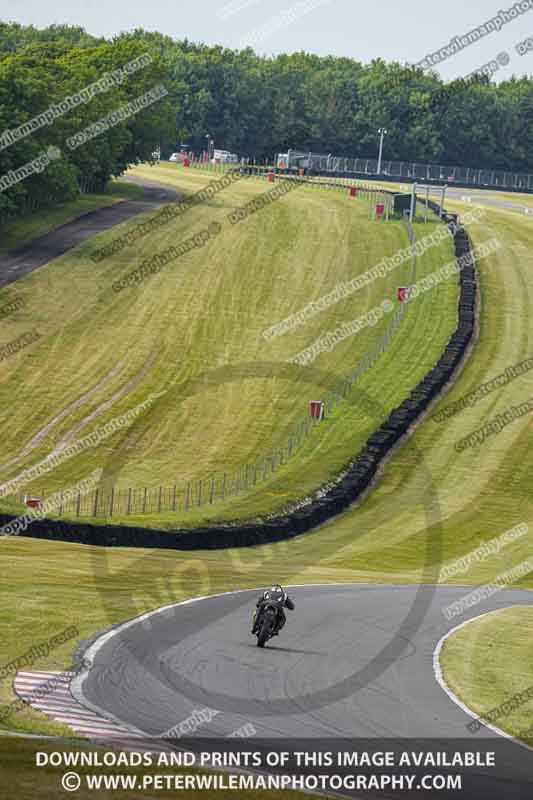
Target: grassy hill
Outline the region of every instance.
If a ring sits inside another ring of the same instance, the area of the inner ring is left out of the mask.
[[[379,483],[360,505],[314,532],[287,542],[236,551],[180,552],[105,549],[26,539],[21,537],[5,539],[2,544],[4,558],[0,562],[0,630],[6,662],[73,623],[79,625],[80,640],[109,625],[165,603],[230,589],[260,586],[275,579],[285,583],[342,582],[416,582],[438,576],[439,568],[520,522],[532,522],[531,474],[533,469],[530,418],[518,420],[478,448],[456,453],[455,442],[505,409],[531,395],[532,377],[526,374],[442,424],[427,418],[389,460]],[[533,234],[527,217],[499,210],[488,210],[482,222],[470,228],[471,237],[478,242],[497,235],[505,246],[478,265],[481,284],[481,323],[477,345],[450,393],[435,406],[435,412],[532,354],[531,319],[533,291],[529,275],[529,254],[533,248]],[[505,547],[500,553],[473,564],[467,573],[452,579],[462,583],[483,583],[531,554],[531,532]],[[37,713],[27,710],[11,715],[1,724],[9,728],[48,731],[60,729]],[[73,642],[35,664],[36,669],[67,667]],[[9,681],[0,686],[0,702],[9,703],[13,698]],[[519,585],[533,588],[532,576],[526,576]],[[450,203],[452,210],[466,211],[468,207]],[[377,387],[376,402],[382,400]]]
[[[307,367],[288,362],[322,335],[390,300],[397,309],[396,287],[407,283],[413,266],[410,258],[388,275],[313,316],[281,337],[265,339],[261,332],[332,291],[339,282],[352,279],[409,245],[402,221],[373,221],[366,198],[350,199],[345,192],[303,186],[235,225],[227,221],[230,213],[273,188],[267,181],[249,177],[96,264],[90,255],[153,215],[144,215],[90,240],[21,281],[6,294],[24,298],[25,307],[5,321],[2,341],[9,342],[31,327],[42,337],[32,347],[0,363],[4,447],[0,467],[3,483],[53,452],[143,402],[151,393],[164,392],[135,422],[24,488],[42,494],[70,486],[97,467],[104,468],[103,485],[121,490],[178,486],[177,513],[131,515],[126,520],[136,524],[194,524],[207,519],[228,519],[267,512],[302,497],[335,474],[435,362],[456,324],[456,280],[443,284],[411,304],[386,351],[341,405],[308,437],[286,464],[244,494],[231,496],[231,479],[240,469],[278,452],[308,413],[308,400],[321,398],[358,364],[390,323],[392,313],[320,355]],[[221,232],[204,246],[178,258],[138,285],[116,293],[111,286],[156,254],[187,239],[214,222],[221,224]],[[206,186],[213,175],[162,164],[156,168],[138,167],[132,175],[168,183],[188,193]],[[217,476],[218,484],[226,472],[229,496],[208,506],[183,508],[187,485]],[[418,258],[417,281],[453,257],[451,238]],[[431,234],[440,223],[433,220],[413,226],[417,239]],[[362,392],[380,396],[373,414],[360,408]]]

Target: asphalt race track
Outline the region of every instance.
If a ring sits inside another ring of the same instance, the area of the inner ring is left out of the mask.
[[[82,686],[83,696],[93,704],[153,736],[169,730],[198,707],[216,708],[220,712],[202,732],[224,736],[252,718],[255,729],[263,736],[301,736],[304,724],[307,737],[382,736],[465,736],[465,726],[471,720],[444,692],[434,677],[433,654],[441,637],[464,621],[492,610],[518,604],[532,604],[533,592],[505,589],[448,622],[441,609],[470,592],[472,587],[431,587],[366,585],[300,586],[289,591],[297,606],[294,612],[287,611],[287,626],[261,650],[248,629],[258,591],[230,593],[168,608],[119,631],[100,647]],[[423,620],[406,621],[416,608],[423,613]],[[401,634],[397,644],[390,646],[399,630]]]
[[[161,205],[178,201],[182,195],[166,185],[129,176],[125,179],[136,184],[144,189],[144,198],[140,200],[124,200],[83,215],[33,240],[28,244],[0,257],[0,288],[13,283],[25,275],[46,264],[88,239],[117,225],[139,214],[154,210]],[[525,212],[524,206],[471,193],[467,190],[448,187],[447,194],[457,199],[469,196],[473,202]],[[440,191],[432,187],[430,193],[440,197]]]
[[[479,194],[477,189],[453,188],[448,185],[446,191],[446,197],[460,201],[476,204],[486,205],[502,209],[513,210],[529,214],[533,214],[533,207],[523,205],[523,204],[506,201],[491,197],[484,194]],[[438,189],[430,188],[430,194],[440,198],[441,191]],[[426,186],[421,186],[420,196],[423,197]]]
[[[470,593],[474,587],[358,585],[302,586],[289,590],[296,602],[296,612],[287,611],[287,626],[261,651],[250,633],[250,617],[259,591],[239,592],[178,604],[132,621],[96,638],[85,653],[90,668],[74,679],[72,688],[78,699],[107,718],[119,721],[148,736],[163,736],[198,709],[216,709],[216,715],[196,732],[198,736],[225,737],[250,722],[259,738],[392,738],[500,740],[498,734],[485,728],[475,735],[466,729],[472,717],[446,693],[435,676],[434,653],[442,637],[461,623],[496,609],[517,605],[533,605],[533,592],[503,589],[456,618],[447,620],[442,609]],[[6,285],[53,259],[86,239],[134,215],[179,198],[178,194],[144,181],[147,192],[143,201],[125,201],[85,215],[34,241],[21,251],[0,258],[0,286]],[[510,789],[518,776],[532,782],[527,795],[533,797],[533,755],[511,742],[509,748],[529,758],[528,768],[509,757],[500,769],[501,784],[490,775],[496,797],[523,798],[523,783],[514,792]],[[505,208],[514,205],[490,199],[490,204]]]
[[[90,238],[119,224],[139,214],[155,210],[161,205],[178,201],[182,195],[167,186],[153,182],[127,178],[131,182],[135,183],[144,189],[144,196],[142,200],[124,200],[85,214],[54,229],[5,255],[0,255],[0,288],[8,285],[51,261]]]
[[[287,626],[261,651],[249,631],[250,617],[258,591],[231,593],[170,606],[118,627],[96,639],[86,652],[90,668],[77,679],[77,695],[89,706],[150,736],[162,736],[192,714],[194,709],[216,709],[218,714],[196,731],[198,737],[226,737],[250,721],[259,737],[373,738],[466,739],[479,746],[481,736],[496,740],[527,762],[526,778],[533,780],[532,753],[486,728],[473,735],[465,726],[473,720],[445,691],[434,676],[434,653],[443,635],[467,620],[499,608],[532,603],[531,591],[505,589],[449,621],[442,609],[472,591],[472,587],[360,585],[325,585],[290,588],[297,609],[287,613]],[[521,765],[512,767],[513,781]],[[507,758],[505,769],[512,769]]]

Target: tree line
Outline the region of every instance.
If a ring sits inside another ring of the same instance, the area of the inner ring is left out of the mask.
[[[197,152],[206,148],[206,133],[213,138],[217,146],[251,158],[265,159],[291,148],[351,157],[376,158],[378,128],[387,127],[385,158],[533,173],[533,80],[530,76],[513,77],[496,85],[483,76],[444,82],[436,73],[380,59],[364,64],[352,58],[313,55],[303,52],[273,57],[260,57],[250,49],[240,50],[194,43],[139,29],[108,40],[91,36],[80,27],[57,25],[44,29],[5,23],[0,25],[0,178],[53,146],[60,149],[62,155],[42,171],[0,192],[0,211],[17,209],[29,200],[44,202],[73,196],[82,184],[103,185],[110,177],[119,175],[131,164],[149,160],[159,145],[164,158],[182,142]],[[20,140],[6,146],[1,134],[20,126],[144,54],[150,54],[150,62],[118,84],[98,94]],[[168,94],[71,152],[64,145],[70,137],[161,84]]]
[[[74,197],[82,187],[102,188],[111,176],[119,176],[131,164],[150,160],[161,135],[170,135],[175,125],[175,114],[167,94],[153,103],[145,96],[155,88],[165,87],[167,72],[162,58],[154,51],[149,52],[141,38],[122,37],[109,41],[92,37],[79,28],[55,26],[39,31],[32,27],[2,24],[0,28],[0,217],[26,208],[56,203]],[[86,139],[80,147],[75,143]]]

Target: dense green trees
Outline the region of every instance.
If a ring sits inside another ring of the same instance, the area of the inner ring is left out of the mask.
[[[89,125],[114,112],[158,85],[164,85],[167,71],[161,57],[148,50],[142,41],[125,38],[110,42],[93,40],[80,30],[52,28],[48,40],[43,30],[37,37],[35,30],[3,25],[0,29],[0,181],[4,175],[13,177],[13,184],[0,193],[0,216],[34,204],[53,202],[70,197],[77,192],[80,185],[100,186],[112,176],[121,174],[129,164],[148,159],[159,143],[161,132],[174,135],[174,108],[167,97],[110,126],[108,130],[75,149],[69,148],[68,139]],[[58,148],[61,154],[41,171],[15,182],[12,172],[46,153],[51,146]],[[80,94],[83,90],[144,54],[149,56],[145,65],[100,87],[96,93]],[[19,127],[50,111],[53,106],[57,110],[50,124],[40,124],[29,134],[19,138],[16,132]]]
[[[42,172],[0,192],[0,209],[15,209],[31,200],[37,202],[72,195],[80,184],[104,182],[139,160],[147,160],[159,143],[166,156],[182,141],[198,152],[205,148],[207,132],[214,137],[217,146],[260,159],[291,148],[348,156],[376,157],[378,127],[388,127],[385,158],[517,171],[533,172],[533,81],[530,77],[514,78],[496,85],[481,77],[444,83],[436,74],[378,59],[365,66],[352,59],[298,53],[270,58],[259,57],[250,49],[240,51],[174,40],[162,34],[137,30],[108,40],[93,38],[81,28],[57,25],[43,30],[12,24],[0,24],[0,177],[30,161],[54,144],[63,155]],[[126,79],[82,103],[20,141],[6,146],[1,134],[19,126],[144,53],[150,53],[151,61]],[[167,97],[114,126],[74,151],[68,151],[66,139],[159,84],[165,86]]]

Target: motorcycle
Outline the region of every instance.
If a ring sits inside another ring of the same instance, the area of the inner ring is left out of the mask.
[[[264,648],[265,644],[274,634],[276,630],[278,618],[278,610],[275,603],[266,603],[259,611],[254,612],[254,623],[253,632],[257,637],[257,647]]]

